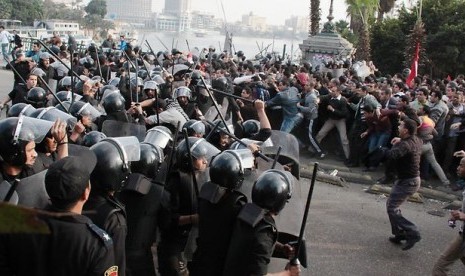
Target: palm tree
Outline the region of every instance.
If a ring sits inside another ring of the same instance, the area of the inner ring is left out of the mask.
[[[379,0],[346,0],[348,17],[350,15],[350,27],[358,37],[358,42],[356,56],[357,59],[360,60],[370,61],[371,59],[370,36],[369,29],[369,19],[373,17],[379,6]]]
[[[310,0],[310,21],[309,36],[315,35],[317,34],[319,30],[320,18],[321,13],[320,12],[320,0]]]
[[[379,6],[378,13],[377,22],[381,22],[383,20],[384,16],[384,14],[389,12],[394,8],[396,0],[379,0]]]

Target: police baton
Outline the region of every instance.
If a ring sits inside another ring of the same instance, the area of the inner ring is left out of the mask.
[[[304,237],[305,228],[307,220],[310,205],[312,197],[316,179],[317,176],[319,163],[315,161],[314,166],[314,168],[308,194],[305,208],[299,235],[296,247],[295,252],[294,258],[291,260],[291,264],[294,265],[300,264],[299,259],[298,261],[301,245]]]
[[[247,149],[248,145],[233,134],[228,131],[221,128],[217,128],[219,131],[229,136],[234,140],[240,144],[246,147]],[[271,161],[269,160],[271,159],[259,152],[255,153],[260,157],[267,162]],[[209,125],[214,126],[216,125],[207,120],[205,120]]]
[[[221,113],[215,98],[214,98],[203,77],[201,76],[200,75],[201,82],[202,80],[203,85],[207,92],[209,96],[212,101],[217,112],[220,117],[221,120],[224,124],[226,128],[229,133],[232,133],[229,129],[227,125],[224,117],[222,113]]]
[[[177,124],[176,129],[176,133],[175,131],[174,137],[172,149],[170,152],[168,162],[168,168],[167,172],[166,177],[168,177],[169,173],[171,170],[173,162],[173,158],[175,150],[176,150],[178,135],[180,131],[180,121],[178,121]],[[165,178],[165,182],[166,184],[166,180]]]
[[[183,133],[185,141],[187,153],[188,153],[189,164],[190,166],[192,178],[194,186],[195,192],[197,199],[199,196],[199,189],[195,173],[194,165],[193,164],[193,160],[188,138],[187,129],[183,129]]]
[[[233,94],[231,94],[217,89],[209,88],[212,91],[216,93],[218,93],[222,95],[236,99],[238,99],[245,102],[253,103],[256,101],[254,100],[247,99]],[[201,88],[205,88],[206,90],[205,86],[201,85],[196,85]]]
[[[282,146],[279,146],[279,147],[275,156],[273,163],[271,167],[271,169],[274,169],[279,158],[281,150],[282,150]]]
[[[7,193],[4,199],[3,198],[3,202],[9,202],[15,191],[20,181],[18,179],[14,179],[13,183]]]

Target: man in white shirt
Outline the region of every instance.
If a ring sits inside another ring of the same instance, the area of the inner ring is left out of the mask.
[[[5,30],[4,26],[0,26],[0,39],[1,49],[4,60],[8,63],[10,62],[8,51],[10,40],[10,33]]]

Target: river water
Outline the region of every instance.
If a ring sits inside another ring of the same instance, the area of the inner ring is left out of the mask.
[[[155,52],[168,50],[175,48],[183,52],[187,52],[190,48],[191,52],[196,46],[200,51],[204,48],[208,48],[210,45],[215,47],[217,53],[224,48],[225,36],[217,32],[209,32],[203,37],[197,37],[192,33],[178,33],[144,32],[140,31],[138,35],[139,44],[142,44],[145,51],[146,47],[144,41],[147,40]],[[267,52],[277,51],[282,56],[284,45],[286,45],[286,55],[290,54],[292,48],[294,55],[294,59],[300,56],[300,50],[297,44],[302,43],[301,39],[290,39],[246,37],[233,36],[232,41],[233,46],[233,51],[237,51],[242,50],[248,59],[252,58],[262,50],[260,49],[267,48]],[[189,45],[188,48],[187,41]]]

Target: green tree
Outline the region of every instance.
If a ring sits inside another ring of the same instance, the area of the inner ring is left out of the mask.
[[[73,9],[68,7],[64,4],[59,4],[55,3],[51,0],[45,0],[44,3],[44,8],[43,19],[58,19],[74,21],[80,21],[84,17],[84,13],[82,10],[78,9]]]
[[[106,0],[91,0],[87,6],[85,8],[85,12],[88,14],[92,15],[96,15],[103,19],[105,16],[107,12]]]
[[[353,44],[356,45],[358,41],[356,36],[355,35],[349,28],[349,22],[348,22],[344,20],[340,20],[335,23],[335,25],[336,31],[344,38],[346,39]]]
[[[23,25],[33,25],[34,20],[42,18],[43,10],[43,0],[6,0],[6,2],[10,2],[12,7],[11,14],[9,18],[18,20],[22,20]],[[0,5],[2,10],[3,10],[4,6]]]
[[[384,18],[384,14],[389,12],[394,8],[396,0],[379,0],[379,6],[378,13],[377,22],[381,22]]]
[[[358,37],[358,42],[357,46],[356,59],[370,61],[371,59],[370,36],[370,21],[373,17],[378,8],[379,3],[378,0],[346,0],[346,4],[348,5],[347,12],[351,19],[350,24],[351,28]]]
[[[11,0],[0,0],[0,18],[5,18],[3,19],[10,18],[13,10],[13,5]]]
[[[310,0],[310,22],[309,35],[314,35],[318,34],[319,30],[319,26],[321,18],[320,1],[321,0]]]
[[[374,25],[371,31],[371,38],[372,60],[379,70],[384,74],[394,74],[401,71],[403,67],[404,58],[404,51],[406,44],[403,33],[404,32],[402,22],[397,19],[386,19],[381,22]]]

